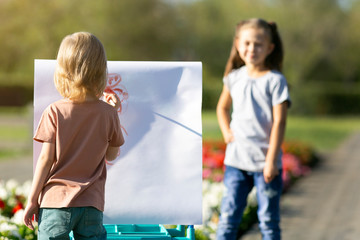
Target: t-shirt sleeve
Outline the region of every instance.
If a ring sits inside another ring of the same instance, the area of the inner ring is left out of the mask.
[[[271,86],[272,92],[271,90],[272,100],[272,105],[274,106],[282,103],[286,101],[288,102],[290,108],[291,102],[291,101],[289,93],[289,89],[287,83],[287,82],[284,76],[281,75],[273,81],[272,88]]]
[[[116,112],[112,115],[113,129],[112,134],[110,134],[111,138],[110,136],[109,142],[109,146],[114,147],[118,147],[122,145],[123,141],[123,136],[122,132],[119,118],[117,114],[117,112]]]
[[[56,114],[52,111],[50,106],[44,110],[44,111],[39,122],[38,126],[33,139],[39,142],[44,142],[55,143],[56,137],[57,122],[56,118]]]

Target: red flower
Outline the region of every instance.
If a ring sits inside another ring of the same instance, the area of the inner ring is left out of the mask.
[[[0,209],[5,209],[5,202],[4,201],[0,199]]]
[[[23,204],[21,202],[17,202],[19,203],[12,209],[12,213],[14,214],[18,211],[22,209],[23,209]]]
[[[224,164],[223,163],[225,156],[225,150],[226,146],[227,145],[222,142],[208,141],[203,143],[203,165],[210,168],[214,169],[222,169]]]

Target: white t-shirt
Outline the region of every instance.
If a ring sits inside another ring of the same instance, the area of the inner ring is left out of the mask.
[[[246,65],[233,71],[224,78],[224,82],[231,94],[233,106],[232,119],[230,125],[234,135],[235,140],[227,145],[225,160],[225,164],[234,167],[244,170],[258,172],[262,171],[265,165],[265,157],[269,147],[270,134],[273,123],[273,106],[280,104],[286,101],[290,101],[289,91],[285,77],[278,71],[273,70],[258,78],[253,78],[248,75]],[[282,165],[281,160],[281,150],[277,160],[277,165],[280,170]]]

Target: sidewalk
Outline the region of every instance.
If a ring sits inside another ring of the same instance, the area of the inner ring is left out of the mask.
[[[1,160],[0,163],[0,180],[2,180],[6,181],[10,179],[14,179],[18,181],[20,183],[22,183],[28,180],[32,180],[33,174],[33,162],[32,155],[28,155],[30,156],[17,157],[13,159],[9,160]]]
[[[359,239],[360,233],[360,193],[359,189],[360,177],[360,133],[356,133],[349,138],[326,159],[320,162],[318,166],[312,171],[310,175],[298,181],[293,188],[283,196],[281,204],[282,228],[282,240],[354,240]],[[258,229],[255,227],[241,239],[244,240],[259,240],[261,237]]]
[[[18,129],[13,133],[14,135],[19,134],[20,130],[26,130],[26,133],[21,133],[21,135],[26,134],[26,137],[21,137],[17,139],[16,137],[5,140],[2,136],[0,143],[0,150],[13,150],[15,149],[19,152],[28,152],[28,154],[9,158],[0,160],[0,180],[16,179],[20,184],[28,180],[32,180],[33,174],[32,147],[33,143],[32,140],[33,118],[33,111],[32,106],[29,105],[27,110],[21,111],[17,113],[8,114],[4,114],[0,115],[0,126],[5,129],[7,128],[12,129]]]

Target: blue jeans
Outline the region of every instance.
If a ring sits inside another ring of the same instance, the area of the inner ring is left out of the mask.
[[[41,208],[39,214],[39,224],[38,239],[41,240],[49,239],[68,240],[70,239],[69,235],[72,230],[74,237],[77,240],[89,239],[100,240],[106,239],[107,235],[106,231],[103,225],[103,213],[97,209],[92,207],[72,207],[70,208]]]
[[[224,181],[225,189],[221,206],[221,214],[218,226],[217,235],[217,240],[224,240],[237,239],[238,228],[242,218],[243,212],[247,204],[247,197],[254,185],[257,189],[258,213],[259,225],[263,240],[281,240],[280,219],[280,196],[282,192],[282,182],[281,173],[268,184],[264,182],[263,172],[250,172],[241,170],[230,166],[226,166]]]

